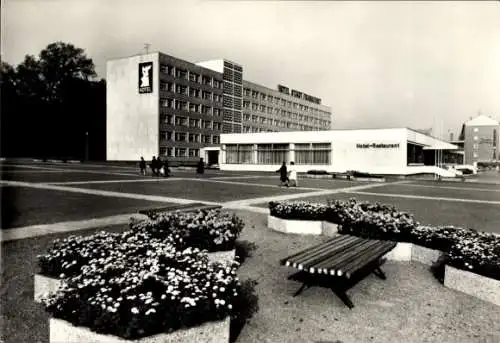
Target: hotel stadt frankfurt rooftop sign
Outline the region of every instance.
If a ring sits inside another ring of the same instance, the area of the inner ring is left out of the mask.
[[[152,93],[153,89],[153,62],[146,62],[142,63],[139,63],[139,93],[143,94],[144,93]]]

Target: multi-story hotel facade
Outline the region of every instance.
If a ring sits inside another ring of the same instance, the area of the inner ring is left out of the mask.
[[[280,86],[275,90],[243,80],[243,66],[224,59],[193,63],[158,52],[107,61],[107,160],[128,161],[137,160],[142,156],[148,160],[153,156],[160,156],[184,164],[195,164],[202,156],[209,164],[218,162],[218,149],[213,149],[212,154],[203,153],[202,148],[219,147],[221,133],[230,133],[305,130],[328,130],[331,126],[331,108],[321,104],[321,100],[303,93]]]

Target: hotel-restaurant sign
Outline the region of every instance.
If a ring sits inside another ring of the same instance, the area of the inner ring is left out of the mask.
[[[362,149],[373,148],[399,148],[400,144],[398,143],[389,144],[385,143],[357,143],[356,146],[356,148]]]

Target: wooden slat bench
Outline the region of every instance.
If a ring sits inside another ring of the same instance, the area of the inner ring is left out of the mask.
[[[287,279],[304,283],[294,295],[298,295],[306,288],[313,286],[320,286],[329,288],[350,308],[355,307],[345,291],[372,272],[382,279],[387,278],[380,268],[384,261],[382,257],[396,246],[395,242],[364,239],[347,235],[339,235],[320,244],[306,249],[281,260],[280,264],[300,270]]]

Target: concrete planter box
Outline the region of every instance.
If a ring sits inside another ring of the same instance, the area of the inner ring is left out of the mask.
[[[188,343],[194,342],[213,343],[220,343],[229,342],[229,332],[230,320],[228,316],[227,318],[221,321],[204,323],[200,326],[187,329],[178,330],[170,333],[164,333],[146,337],[136,340],[128,340],[115,336],[100,334],[94,332],[85,327],[75,327],[70,323],[60,319],[50,318],[49,323],[50,324],[49,341],[51,343],[128,343]]]
[[[411,260],[414,261],[418,262],[431,266],[438,260],[443,253],[441,251],[428,248],[415,244],[413,244],[412,249],[412,253]]]
[[[322,221],[298,220],[293,220],[283,219],[275,217],[268,215],[268,228],[277,231],[285,233],[300,234],[321,235],[323,230]]]
[[[331,223],[327,221],[322,221],[322,234],[328,236],[334,236],[338,235],[338,224]]]
[[[46,276],[39,274],[34,274],[34,301],[40,303],[42,296],[46,295],[49,293],[54,293],[60,286],[63,282],[63,279],[54,278]]]
[[[402,262],[411,262],[412,258],[412,244],[410,243],[397,243],[396,247],[384,256],[386,258],[389,260],[397,261]]]
[[[225,264],[230,261],[234,261],[235,259],[235,249],[231,249],[233,250],[226,251],[212,252],[207,254],[210,262],[218,262],[224,264]]]
[[[500,281],[470,272],[462,270],[446,265],[445,268],[445,272],[444,285],[449,288],[462,292],[480,299],[494,304],[500,306]]]
[[[442,252],[438,250],[434,250],[414,244],[410,243],[397,243],[397,247],[384,256],[389,260],[404,262],[418,262],[431,266],[441,256]]]

